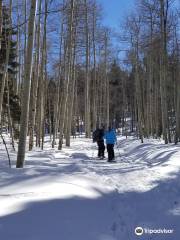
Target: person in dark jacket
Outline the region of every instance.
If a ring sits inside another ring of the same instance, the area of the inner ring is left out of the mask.
[[[115,130],[110,127],[109,126],[108,131],[107,130],[104,137],[106,140],[107,147],[108,157],[108,162],[109,162],[113,161],[115,157],[114,152],[114,145],[117,141]]]
[[[104,157],[105,146],[104,143],[104,128],[102,125],[99,129],[99,126],[93,133],[93,142],[97,142],[98,148],[98,157],[101,159],[105,158]]]

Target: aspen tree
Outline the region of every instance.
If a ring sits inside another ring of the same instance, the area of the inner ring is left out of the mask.
[[[40,36],[41,30],[41,24],[40,22],[41,16],[39,13],[38,22],[36,28],[36,51],[34,55],[35,60],[34,61],[34,74],[32,78],[31,91],[31,102],[30,106],[29,123],[29,150],[33,150],[32,149],[34,145],[34,138],[35,122],[37,114],[37,98],[39,81],[40,67],[40,46],[41,34]],[[42,2],[43,1],[39,0],[38,12],[40,13],[41,12],[41,8]]]
[[[74,44],[73,55],[71,70],[71,78],[69,90],[69,96],[71,96],[67,99],[69,100],[68,103],[68,110],[69,110],[67,119],[66,120],[67,124],[66,139],[66,146],[70,146],[70,138],[72,127],[73,110],[74,104],[75,90],[74,92],[75,84],[76,74],[75,61],[75,57],[76,53],[75,48],[75,42]]]
[[[68,17],[67,39],[65,40],[67,41],[65,45],[65,62],[64,60],[65,68],[65,80],[63,84],[64,85],[62,97],[61,112],[60,118],[59,121],[60,125],[59,126],[59,140],[58,149],[61,150],[62,148],[63,140],[63,136],[64,132],[66,111],[68,100],[69,87],[70,79],[71,65],[73,50],[73,31],[74,13],[74,4],[75,4],[74,0],[71,0],[70,3],[70,14]]]
[[[169,4],[169,0],[159,0],[160,2],[160,21],[161,41],[161,46],[160,51],[161,49],[160,56],[160,87],[161,105],[162,119],[163,137],[166,144],[168,143],[168,137],[167,133],[168,129],[168,119],[167,100],[167,91],[166,87],[167,81],[167,17]]]
[[[56,147],[55,146],[55,142],[57,135],[58,128],[59,118],[61,107],[61,86],[62,80],[61,82],[62,74],[62,56],[63,40],[64,28],[64,24],[63,19],[61,23],[60,39],[60,43],[59,58],[58,75],[57,85],[56,92],[56,101],[54,103],[54,109],[53,126],[53,133],[52,148]]]
[[[175,110],[176,108],[175,115],[176,120],[175,137],[175,141],[174,141],[176,145],[179,141],[180,143],[180,91],[179,93],[180,85],[180,52],[178,40],[177,35],[177,27],[175,30],[175,37],[176,45],[177,57],[176,72],[177,74],[175,84],[175,93],[174,93],[176,98],[175,105]]]
[[[94,4],[93,7],[93,28],[92,32],[93,36],[92,42],[93,40],[93,95],[92,93],[93,97],[93,103],[92,116],[93,114],[92,119],[92,126],[93,130],[96,129],[97,117],[97,76],[96,71],[97,71],[96,67],[97,63],[96,58],[96,41],[95,37],[96,33],[96,4]]]
[[[86,41],[86,62],[85,79],[85,134],[87,138],[89,138],[91,134],[90,111],[90,72],[89,68],[90,64],[90,35],[88,21],[89,21],[88,16],[88,7],[87,0],[84,0],[85,8],[85,31],[86,37],[85,35]]]
[[[104,68],[105,76],[105,98],[104,102],[105,106],[105,123],[107,128],[109,125],[109,84],[108,71],[107,67],[108,69],[108,33],[106,29],[105,33],[104,46],[104,64],[105,70]]]
[[[40,129],[41,145],[41,149],[43,149],[44,144],[45,126],[45,114],[46,104],[45,106],[46,101],[46,97],[47,93],[46,88],[47,80],[46,67],[47,59],[46,61],[47,56],[46,51],[47,31],[46,29],[47,27],[47,18],[48,4],[48,0],[45,0],[45,9],[44,20],[43,39],[42,50],[41,63],[40,82],[40,89],[41,87],[40,96],[40,110],[39,108],[40,115],[40,119],[39,125]]]
[[[16,167],[18,168],[22,168],[24,164],[26,147],[26,140],[28,128],[28,123],[29,107],[30,93],[31,81],[32,65],[33,47],[34,39],[35,19],[36,14],[37,2],[36,0],[32,0],[31,3],[30,14],[29,16],[28,33],[27,50],[25,60],[25,77],[23,91],[22,100],[22,104],[21,108],[22,110],[21,114],[20,127],[20,135],[19,140],[18,151]]]
[[[10,106],[9,91],[9,84],[8,77],[9,79],[9,74],[7,74],[6,88],[7,90],[6,89],[7,95],[7,108],[8,122],[10,133],[11,141],[14,152],[15,151],[14,136],[13,126],[11,114],[10,110]]]

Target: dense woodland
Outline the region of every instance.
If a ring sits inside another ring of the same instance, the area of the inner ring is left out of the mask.
[[[0,114],[1,134],[7,128],[12,140],[12,144],[14,148],[14,141],[18,143],[17,168],[23,167],[26,149],[32,150],[34,146],[43,148],[45,136],[49,133],[53,148],[62,149],[63,145],[70,146],[70,137],[83,132],[87,138],[91,137],[92,132],[98,125],[113,126],[120,129],[122,134],[135,134],[143,143],[143,138],[163,138],[166,144],[173,142],[177,144],[180,140],[180,37],[179,32],[180,8],[177,1],[169,0],[137,0],[136,8],[127,16],[117,34],[103,24],[103,10],[97,0],[13,0],[0,0]],[[119,43],[119,49],[114,47],[114,33]],[[122,44],[125,49],[123,56],[119,54]]]

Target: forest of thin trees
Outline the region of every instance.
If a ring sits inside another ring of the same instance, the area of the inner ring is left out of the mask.
[[[179,31],[180,9],[176,1],[170,0],[137,0],[136,8],[126,17],[116,36],[121,48],[122,43],[126,49],[123,57],[118,55],[119,49],[113,47],[113,30],[103,25],[103,9],[97,0],[12,0],[0,0],[0,116],[1,134],[6,129],[10,135],[13,148],[18,144],[17,161],[17,168],[23,167],[27,150],[31,151],[35,146],[43,149],[46,135],[50,137],[52,148],[62,149],[63,145],[70,146],[71,135],[83,134],[90,139],[94,129],[103,124],[106,128],[110,125],[119,129],[122,134],[138,136],[142,143],[144,138],[162,138],[166,144],[173,142],[177,144],[180,140],[180,38]]]

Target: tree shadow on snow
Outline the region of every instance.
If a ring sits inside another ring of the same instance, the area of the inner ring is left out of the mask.
[[[35,180],[42,179],[44,180],[49,178],[49,179],[53,180],[53,178],[59,177],[62,175],[71,173],[76,172],[81,172],[81,168],[75,163],[62,164],[52,164],[50,165],[45,163],[41,163],[43,164],[39,167],[36,166],[32,168],[33,167],[30,168],[32,172],[33,173],[29,173],[29,171],[28,164],[26,164],[25,168],[21,169],[9,169],[7,168],[3,169],[3,174],[7,175],[4,182],[1,180],[0,186],[1,188],[15,184],[22,182],[24,182],[24,185],[26,185],[26,180],[28,184],[29,179],[30,180],[37,179]]]
[[[0,218],[0,235],[3,240],[119,240],[123,239],[128,240],[140,239],[145,240],[176,240],[180,239],[180,209],[180,189],[180,174],[172,175],[173,179],[155,182],[157,186],[146,192],[135,192],[135,191],[120,193],[116,191],[105,194],[94,187],[93,190],[100,194],[101,196],[91,199],[73,196],[65,199],[59,199],[36,201],[26,204],[21,211],[1,217]],[[162,234],[152,235],[145,234],[139,237],[134,234],[134,229],[138,226],[145,228],[156,229],[161,228],[174,229],[174,234],[160,235]]]

